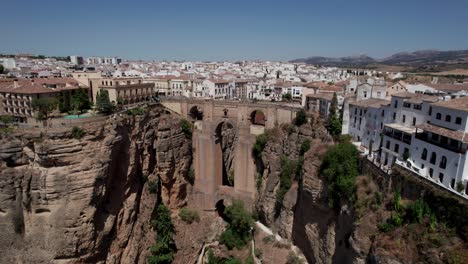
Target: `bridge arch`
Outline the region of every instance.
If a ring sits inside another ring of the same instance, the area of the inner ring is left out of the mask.
[[[202,106],[195,105],[191,107],[188,114],[193,120],[203,120],[204,115]]]
[[[266,117],[265,113],[261,110],[256,109],[251,112],[249,117],[251,124],[256,125],[258,125],[265,126],[266,122]]]
[[[214,132],[215,154],[215,172],[216,182],[218,186],[225,186],[234,187],[234,157],[237,133],[235,123],[228,119],[223,119],[217,122],[215,128]]]

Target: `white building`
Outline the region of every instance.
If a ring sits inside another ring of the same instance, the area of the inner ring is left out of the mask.
[[[15,59],[11,58],[0,58],[0,64],[3,65],[4,68],[8,69],[12,69],[16,68],[16,63]]]

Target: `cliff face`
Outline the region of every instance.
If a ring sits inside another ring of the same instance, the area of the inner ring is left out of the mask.
[[[259,193],[256,208],[262,221],[284,238],[291,240],[296,246],[300,248],[310,263],[348,263],[355,255],[348,242],[353,226],[353,217],[346,207],[338,214],[327,205],[325,184],[319,176],[319,170],[321,163],[321,159],[332,141],[323,124],[318,120],[310,124],[303,125],[299,128],[290,126],[281,128],[271,132],[272,134],[262,154],[263,172],[263,183]],[[281,157],[288,157],[291,161],[300,159],[301,143],[309,139],[311,148],[304,154],[300,180],[295,180],[285,195],[280,211],[275,210],[276,195],[280,187]]]
[[[191,143],[182,132],[177,118],[164,113],[161,108],[154,108],[143,116],[109,118],[108,122],[84,127],[85,135],[80,139],[72,138],[71,129],[44,132],[18,133],[0,139],[0,233],[0,254],[4,263],[26,262],[31,263],[71,262],[142,263],[146,260],[149,246],[154,242],[154,233],[149,225],[156,204],[160,198],[171,208],[178,208],[187,203],[187,196],[191,188],[186,178],[191,162]]]

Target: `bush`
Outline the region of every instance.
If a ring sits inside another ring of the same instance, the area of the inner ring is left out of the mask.
[[[303,262],[297,255],[292,252],[291,251],[288,255],[287,259],[286,264],[302,264]]]
[[[199,222],[200,220],[200,219],[198,211],[184,207],[179,212],[179,216],[181,219],[183,221],[189,224],[193,223],[194,222]]]
[[[0,118],[0,122],[5,123],[3,124],[8,124],[13,122],[13,117],[9,115],[1,115]]]
[[[292,177],[296,177],[294,176],[301,172],[300,171],[299,167],[302,167],[298,161],[299,160],[291,160],[284,155],[281,159],[280,183],[279,189],[277,190],[276,194],[275,213],[278,217],[283,205],[284,196],[290,188],[292,184]]]
[[[148,189],[150,193],[157,193],[158,189],[158,186],[157,181],[150,181],[152,180],[148,181]]]
[[[234,170],[230,170],[227,178],[229,185],[230,186],[234,186],[234,182],[235,176]]]
[[[306,113],[302,108],[300,111],[296,113],[295,124],[295,125],[299,127],[300,126],[307,123],[307,120]]]
[[[84,130],[78,127],[74,126],[72,129],[71,133],[73,138],[77,139],[81,139],[84,136],[85,132]]]
[[[244,208],[243,202],[236,200],[234,200],[232,205],[228,206],[225,210],[226,220],[228,222],[228,226],[226,230],[221,234],[220,242],[230,249],[235,247],[239,249],[243,248],[248,242],[251,238],[251,231],[254,226],[254,221],[251,214]]]
[[[174,253],[176,249],[175,244],[173,238],[174,233],[175,233],[169,209],[164,205],[162,204],[157,207],[156,214],[156,219],[151,222],[151,227],[155,230],[156,234],[156,242],[150,249],[151,254],[148,258],[148,263],[153,264],[172,263],[174,258]]]
[[[128,109],[126,112],[126,114],[134,116],[137,115],[143,115],[145,113],[145,109],[138,107],[139,108]]]
[[[275,240],[275,236],[273,235],[267,235],[269,236],[265,236],[262,241],[266,244],[270,244],[274,242]]]
[[[430,210],[428,206],[425,202],[420,199],[417,200],[417,201],[407,206],[405,216],[406,220],[410,222],[411,223],[421,223],[422,220],[426,214],[430,215]]]
[[[300,148],[300,155],[302,156],[310,149],[311,145],[311,143],[309,139],[307,139],[303,141]]]
[[[190,138],[192,135],[192,124],[188,121],[185,119],[181,119],[180,122],[181,129],[183,133],[184,133],[187,138]]]
[[[358,174],[358,152],[355,146],[350,143],[340,143],[328,149],[321,166],[321,174],[324,176],[328,183],[329,197],[329,205],[333,208],[337,208],[341,205],[341,201],[351,201],[354,199],[355,189],[355,180]]]
[[[258,191],[260,191],[262,185],[263,179],[263,177],[261,173],[257,173],[256,182],[256,186]]]
[[[254,251],[255,257],[260,259],[262,257],[263,253],[263,251],[259,248],[255,248]]]
[[[191,166],[188,172],[188,173],[187,177],[190,184],[193,185],[195,180],[195,172],[193,166]]]
[[[261,159],[261,155],[263,151],[266,146],[268,139],[268,138],[266,134],[262,134],[257,136],[252,150],[253,152],[254,157],[258,159]]]

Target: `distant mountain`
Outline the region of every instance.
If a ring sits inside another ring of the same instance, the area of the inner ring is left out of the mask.
[[[421,51],[397,53],[389,57],[381,59],[375,59],[365,55],[338,58],[316,57],[311,57],[303,59],[296,59],[291,62],[303,62],[309,64],[328,66],[345,67],[366,67],[380,65],[418,67],[438,66],[458,64],[468,64],[468,50],[445,51],[429,50],[421,50]]]
[[[352,56],[337,58],[323,57],[319,57],[319,56],[293,60],[292,62],[303,62],[308,64],[328,66],[346,67],[355,66],[364,66],[377,63],[376,60],[366,55],[360,55],[358,56]]]

